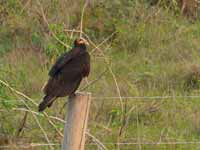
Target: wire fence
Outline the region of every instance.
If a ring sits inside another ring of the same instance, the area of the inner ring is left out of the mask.
[[[192,95],[188,96],[180,95],[171,95],[167,96],[130,96],[126,97],[122,96],[121,98],[125,100],[129,99],[128,100],[143,99],[167,99],[182,98],[193,98],[197,99],[198,97],[200,100],[200,96],[198,95]],[[121,97],[92,97],[92,99],[99,99],[97,100],[102,99],[109,99],[107,100],[111,99],[109,100],[118,99]]]
[[[167,100],[181,99],[181,98],[185,100],[189,100],[194,99],[200,100],[200,95],[187,95],[189,96],[183,95],[169,95],[165,96],[124,96],[120,97],[114,96],[115,97],[110,96],[109,98],[109,96],[105,97],[97,97],[99,96],[91,97],[91,98],[95,100],[116,100],[120,98],[123,100],[158,100],[169,99]],[[11,100],[0,99],[0,102],[23,102],[27,100],[24,99],[9,99]],[[38,99],[37,101],[39,101]]]
[[[127,142],[115,143],[107,142],[103,142],[104,145],[186,145],[191,144],[200,145],[200,141],[180,141],[175,142]],[[0,148],[8,149],[13,148],[25,148],[38,147],[55,146],[61,146],[61,144],[57,143],[49,143],[51,144],[45,143],[28,143],[26,144],[20,145],[16,145],[8,146],[10,145],[0,146]],[[89,143],[87,144],[87,143],[85,145],[97,145],[94,143]]]
[[[161,100],[165,99],[170,100],[183,98],[185,100],[192,100],[190,99],[200,100],[200,95],[168,95],[166,96],[122,96],[121,99],[124,100]],[[124,142],[118,143],[106,142],[102,142],[103,145],[188,145],[192,144],[196,145],[200,145],[200,141],[176,141],[164,142],[160,141],[156,142],[151,141],[149,142],[143,141],[145,142],[139,141],[141,142]],[[0,150],[1,148],[6,149],[10,149],[11,147],[18,148],[26,148],[37,147],[56,146],[61,146],[61,144],[57,143],[26,143],[28,144],[9,146],[10,145],[0,146]],[[91,98],[95,100],[105,100],[103,99],[109,100],[113,100],[118,99],[120,98],[116,96],[112,97],[113,96],[107,97],[101,97],[95,96]],[[24,99],[14,99],[8,100],[0,99],[0,102],[22,102],[26,100]],[[54,119],[63,123],[65,123],[65,120],[62,119],[57,117],[52,116],[48,116],[52,119]],[[14,108],[11,110],[29,111],[30,111],[30,110],[23,108]],[[33,114],[38,115],[43,116],[43,114],[33,111],[30,112],[35,113]],[[97,145],[94,143],[89,143],[85,145]]]

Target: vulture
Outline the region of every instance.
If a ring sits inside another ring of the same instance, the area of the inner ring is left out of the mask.
[[[86,49],[86,45],[88,45],[88,43],[85,39],[81,38],[76,40],[75,39],[73,48],[68,52],[65,53],[57,59],[56,63],[53,65],[48,74],[49,75],[49,79],[46,85],[44,86],[43,91],[45,95],[42,101],[39,105],[39,109],[38,107],[39,112],[43,111],[46,107],[50,107],[56,99],[56,98],[60,97],[71,96],[75,96],[75,92],[79,86],[83,78],[88,76],[90,71],[90,56]]]

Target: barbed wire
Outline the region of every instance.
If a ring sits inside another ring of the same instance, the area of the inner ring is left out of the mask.
[[[190,96],[182,95],[170,95],[166,96],[123,96],[121,97],[124,100],[132,100],[143,99],[141,100],[149,99],[153,100],[164,99],[168,99],[183,98],[190,98],[187,100],[191,99],[189,100],[193,99],[197,99],[199,98],[200,100],[200,95],[188,95]],[[96,97],[92,97],[92,99],[99,100],[107,99],[108,100],[119,99],[120,97],[114,96],[113,98],[112,96],[102,97],[94,96]],[[21,99],[12,99],[8,100],[0,99],[0,101],[5,102],[22,102],[25,100]]]
[[[121,145],[178,145],[193,144],[200,144],[200,141],[183,141],[181,142],[135,142],[131,143],[133,142],[129,142],[125,143],[127,142],[115,143],[102,143],[105,145],[118,145],[116,144]]]
[[[59,146],[62,144],[54,143],[49,143],[51,144],[45,143],[27,143],[29,144],[19,145],[6,145],[0,146],[0,148],[5,148],[3,149],[7,148],[5,149],[14,148],[26,148],[35,147],[50,146]]]
[[[124,142],[118,143],[106,142],[102,144],[107,145],[140,145],[138,144],[143,145],[188,145],[192,144],[199,145],[200,143],[200,141],[179,141],[181,142],[177,141],[178,142],[174,141],[176,142]],[[26,148],[35,147],[50,146],[50,145],[53,146],[61,146],[61,144],[57,143],[49,143],[51,144],[45,143],[29,143],[31,144],[27,143],[29,144],[19,145],[13,145],[9,146],[11,145],[0,146],[0,148],[4,148],[8,149],[12,147],[13,148]],[[88,145],[96,145],[93,143],[89,143],[91,144],[85,144]]]
[[[200,98],[200,95],[192,95],[188,96],[182,95],[172,95],[174,96],[171,95],[167,96],[126,96],[128,97],[124,96],[120,97],[123,99],[130,99],[128,100],[134,99],[132,100],[137,99],[169,99],[174,98],[172,99],[177,98]],[[92,99],[119,99],[119,97],[92,97]]]

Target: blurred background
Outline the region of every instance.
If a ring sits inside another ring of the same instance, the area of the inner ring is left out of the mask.
[[[47,114],[37,113],[37,105],[43,97],[42,88],[48,78],[48,71],[58,56],[70,49],[75,38],[79,37],[82,23],[83,29],[82,34],[90,43],[88,50],[91,55],[92,70],[88,79],[89,85],[83,82],[80,88],[92,93],[92,100],[86,145],[87,150],[107,149],[130,150],[136,149],[141,150],[200,150],[200,27],[200,16],[199,1],[195,0],[92,0],[85,1],[77,0],[0,0],[0,149],[18,150],[48,150],[51,143],[53,149],[60,149],[64,124],[66,98],[57,100],[50,109],[45,110]]]

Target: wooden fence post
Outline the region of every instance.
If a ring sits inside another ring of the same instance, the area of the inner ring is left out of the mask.
[[[91,100],[91,94],[89,93],[76,93],[76,96],[72,98],[69,98],[68,105],[67,113],[66,118],[67,122],[65,123],[64,134],[64,138],[62,146],[62,150],[84,150],[85,140],[85,134],[87,126],[87,123],[89,112]]]

